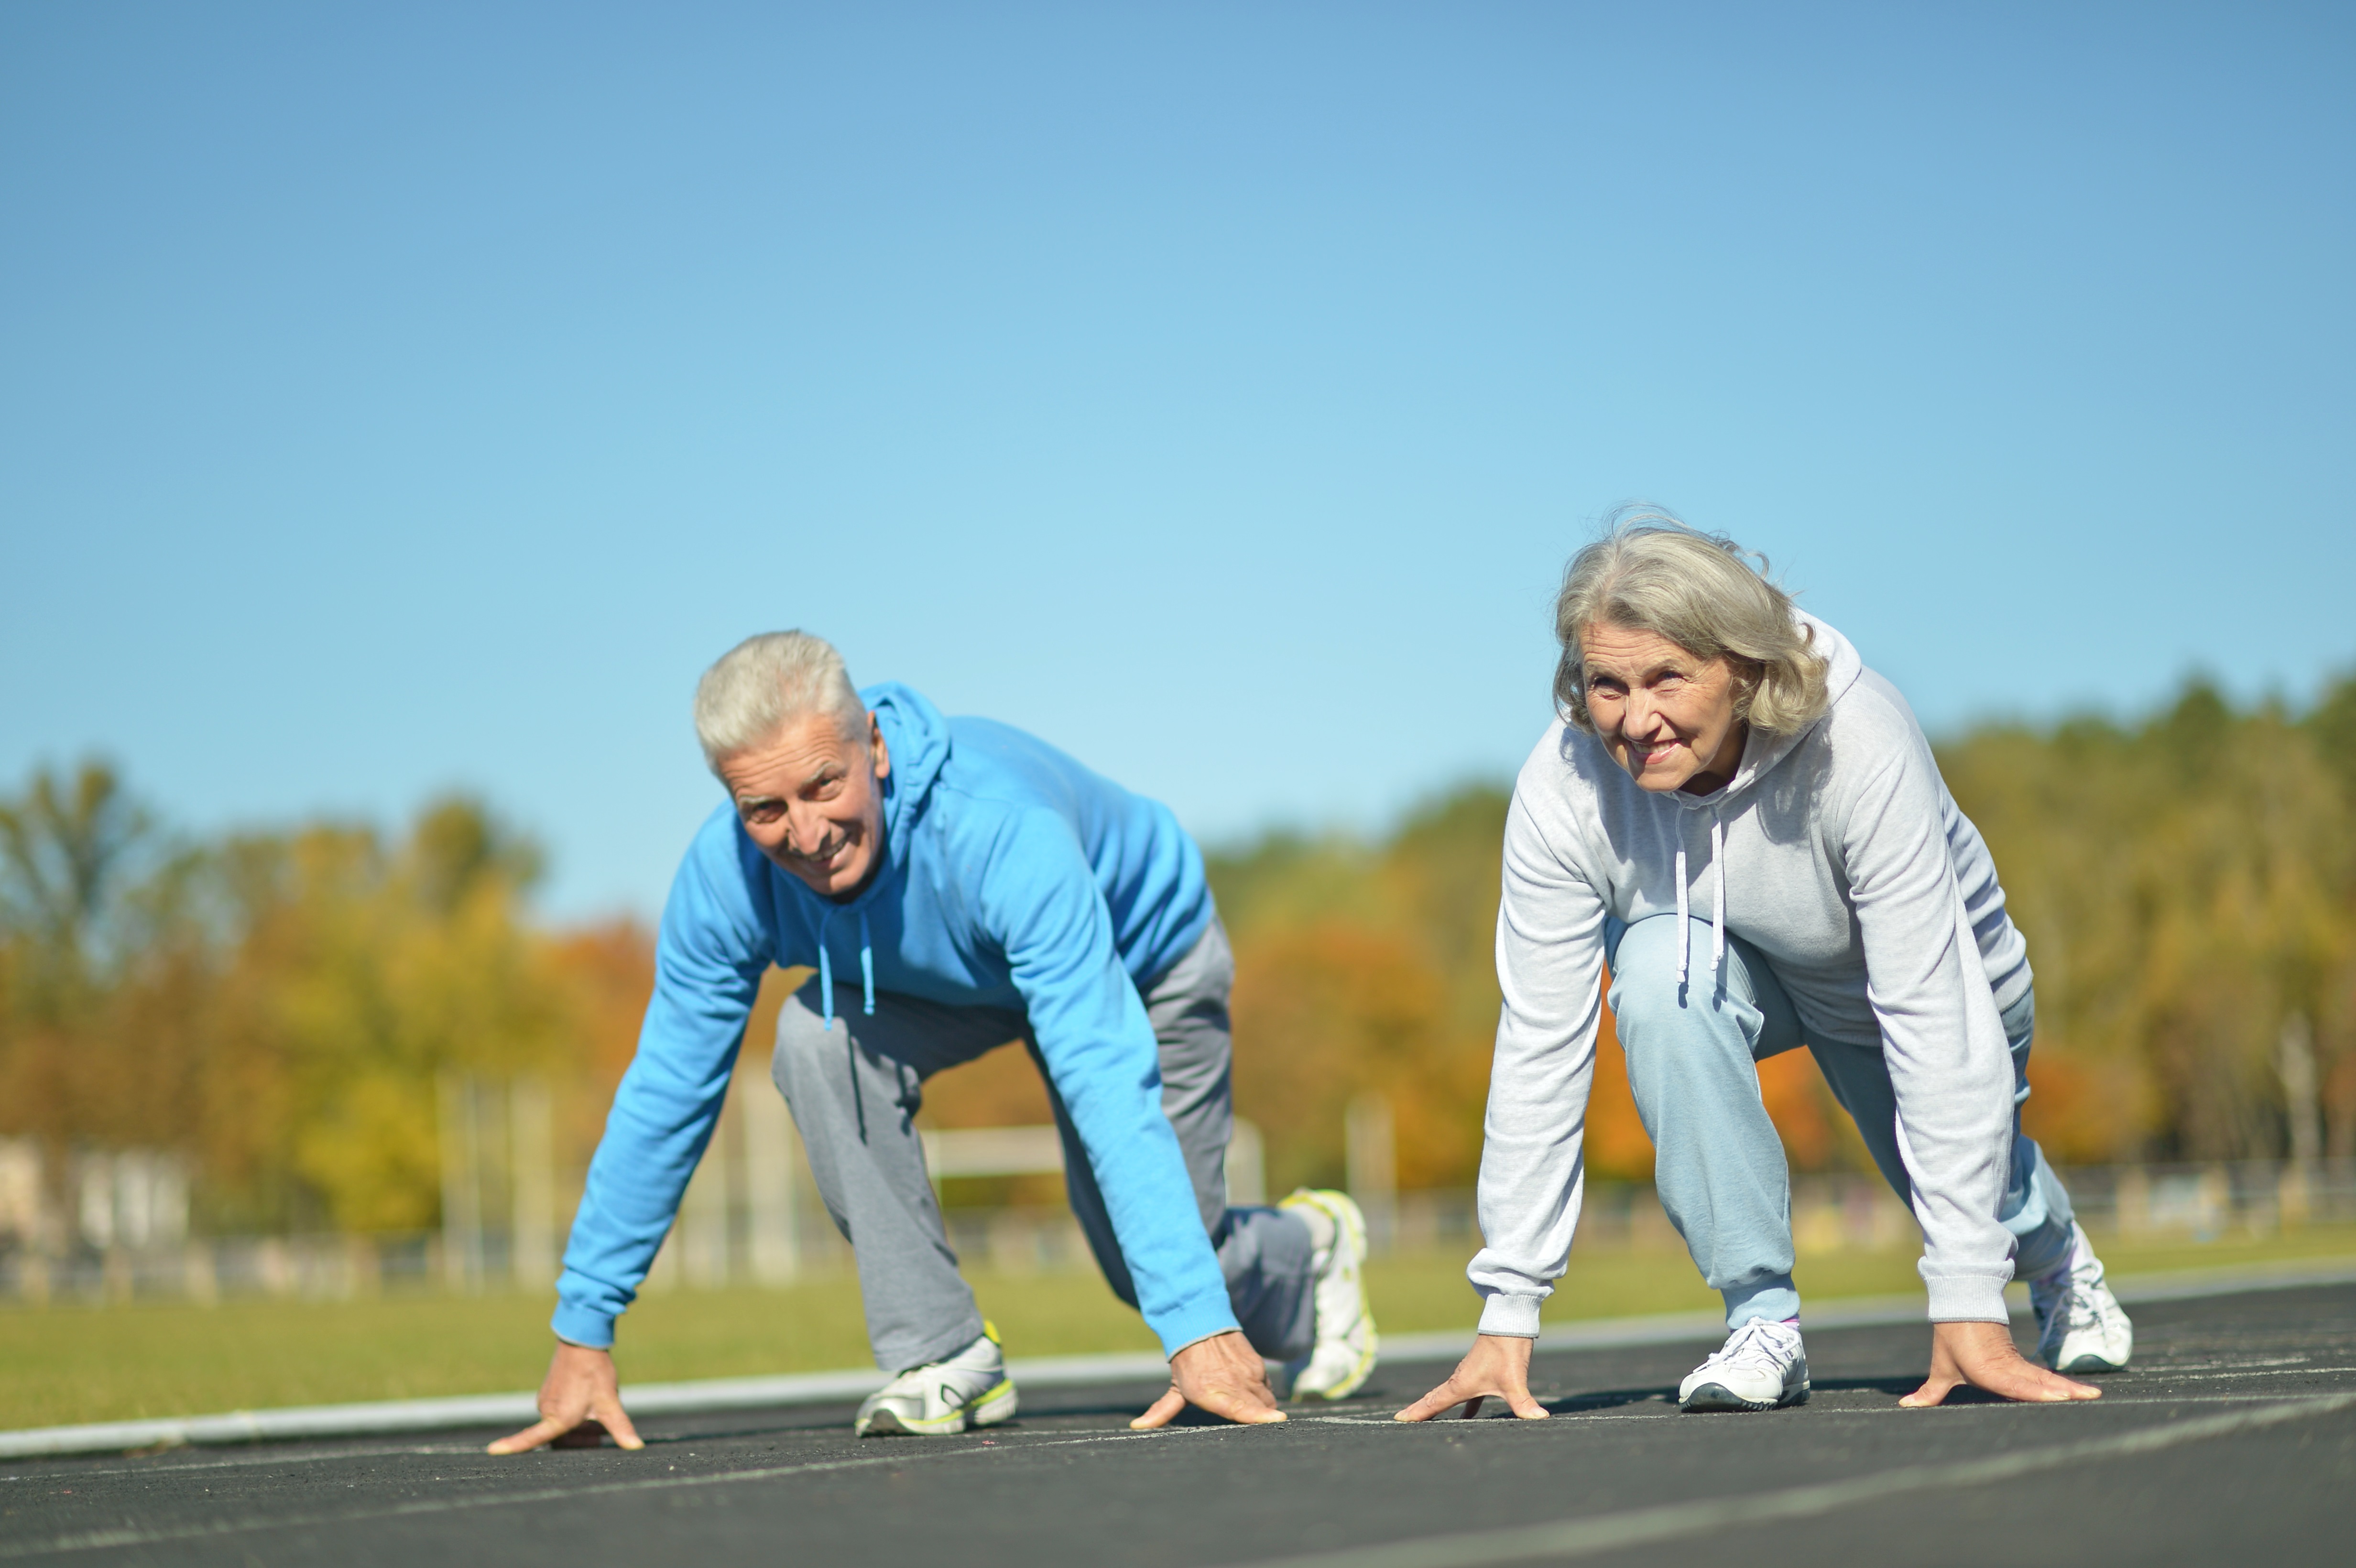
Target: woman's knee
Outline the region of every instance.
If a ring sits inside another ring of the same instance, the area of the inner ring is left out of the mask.
[[[1612,979],[1609,1002],[1624,1047],[1632,1034],[1641,1038],[1663,1028],[1676,1029],[1688,1027],[1693,1016],[1694,987],[1678,980],[1678,918],[1673,915],[1651,917],[1627,925],[1610,958]],[[1701,952],[1706,968],[1709,950],[1708,926],[1703,926]],[[1687,950],[1687,982],[1693,978],[1690,947]]]

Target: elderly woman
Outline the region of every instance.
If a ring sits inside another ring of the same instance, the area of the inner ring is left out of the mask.
[[[1503,997],[1478,1193],[1484,1246],[1467,1272],[1485,1301],[1477,1341],[1448,1382],[1399,1414],[1416,1420],[1495,1395],[1526,1418],[1545,1415],[1526,1384],[1543,1301],[1566,1267],[1582,1196],[1581,1135],[1596,1048],[1602,972],[1638,1110],[1656,1149],[1656,1189],[1707,1283],[1723,1294],[1730,1339],[1681,1384],[1686,1411],[1762,1410],[1808,1398],[1783,1152],[1760,1096],[1755,1061],[1806,1044],[1882,1172],[1920,1221],[1933,1344],[1929,1379],[1903,1403],[1934,1405],[1961,1382],[2024,1401],[2095,1398],[2098,1391],[2056,1373],[2115,1370],[2128,1360],[2132,1332],[2053,1173],[2017,1124],[2034,1019],[2030,970],[1985,843],[1945,791],[1930,747],[1901,695],[1827,624],[1802,613],[1729,541],[1649,513],[1622,524],[1572,560],[1558,604],[1559,718],[1520,772],[1506,827],[1497,954]],[[2029,1279],[2046,1371],[2013,1348],[2002,1291],[2016,1275]]]

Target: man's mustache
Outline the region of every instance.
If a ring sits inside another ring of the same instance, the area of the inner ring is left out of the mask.
[[[830,859],[851,841],[851,834],[844,833],[824,842],[815,850],[809,852],[800,851],[788,841],[783,848],[784,853],[788,859],[817,863]]]

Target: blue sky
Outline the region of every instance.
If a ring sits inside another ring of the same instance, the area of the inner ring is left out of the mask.
[[[2356,331],[2354,13],[2337,6],[794,5],[473,5],[12,6],[0,19],[0,782],[95,752],[191,829],[330,813],[392,822],[442,787],[477,789],[553,850],[552,913],[652,912],[692,826],[717,798],[692,747],[686,702],[701,666],[746,633],[797,624],[836,639],[854,671],[1032,728],[1224,840],[1273,822],[1376,826],[1452,780],[1509,773],[1547,719],[1548,599],[1564,560],[1614,503],[1648,497],[1759,548],[1944,731],[1986,715],[2147,707],[2198,666],[2241,692],[2301,695],[2356,658]]]

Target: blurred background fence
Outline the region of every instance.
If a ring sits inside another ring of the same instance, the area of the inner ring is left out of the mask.
[[[536,1078],[495,1081],[455,1076],[442,1085],[444,1212],[452,1221],[434,1231],[212,1236],[190,1232],[186,1174],[170,1157],[137,1151],[74,1157],[59,1185],[47,1180],[30,1140],[0,1139],[0,1299],[25,1305],[271,1296],[347,1300],[391,1294],[546,1292],[578,1188],[563,1192],[548,1133],[550,1091]],[[645,1288],[654,1292],[787,1284],[846,1269],[851,1255],[817,1199],[784,1101],[759,1080],[740,1079]],[[2083,1221],[2098,1236],[2198,1242],[2268,1237],[2318,1225],[2356,1225],[2356,1159],[2308,1159],[2079,1167],[2063,1172]],[[1473,1192],[1462,1189],[1397,1191],[1387,1104],[1367,1096],[1350,1107],[1346,1182],[1365,1211],[1376,1253],[1469,1255],[1479,1244]],[[1093,1267],[1078,1225],[1062,1202],[963,1203],[950,1199],[943,1211],[953,1245],[966,1264],[1004,1275],[1051,1274]],[[1802,1257],[1919,1245],[1913,1220],[1877,1176],[1821,1172],[1794,1178],[1794,1240]],[[928,1131],[927,1160],[945,1196],[974,1183],[1061,1177],[1062,1151],[1054,1126],[1040,1125]],[[1681,1245],[1647,1182],[1591,1180],[1576,1246],[1586,1251],[1680,1251]],[[1240,1119],[1227,1165],[1231,1201],[1265,1202],[1263,1134]],[[70,1195],[61,1205],[43,1200],[52,1189]]]
[[[0,1242],[0,1300],[23,1305],[276,1297],[348,1300],[382,1295],[548,1290],[554,1269],[521,1270],[513,1233],[489,1231],[478,1237],[439,1232],[119,1239],[102,1247],[79,1236],[60,1249]],[[2087,1228],[2100,1238],[2212,1242],[2293,1233],[2309,1225],[2356,1225],[2356,1163],[2339,1159],[2301,1176],[2279,1161],[2213,1166],[2081,1168],[2064,1172]],[[703,1200],[685,1211],[646,1285],[648,1292],[788,1283],[848,1268],[851,1254],[824,1214],[798,1187],[768,1199]],[[965,1263],[1003,1275],[1052,1274],[1094,1267],[1077,1225],[1062,1206],[1025,1205],[946,1211],[952,1243]],[[1895,1251],[1918,1244],[1914,1223],[1886,1188],[1869,1178],[1845,1176],[1797,1178],[1794,1187],[1794,1240],[1803,1259],[1846,1250]],[[1441,1253],[1468,1258],[1479,1241],[1472,1191],[1453,1189],[1398,1194],[1376,1233],[1376,1253]],[[1681,1250],[1648,1184],[1602,1181],[1590,1188],[1577,1244],[1581,1251]],[[561,1247],[561,1233],[550,1230],[541,1245]]]
[[[653,983],[653,935],[632,920],[557,929],[531,914],[541,858],[530,838],[463,796],[431,803],[398,832],[334,820],[192,838],[158,821],[104,764],[37,773],[0,803],[0,1301],[544,1289]],[[2356,677],[2340,677],[2302,714],[2268,702],[2240,709],[2199,681],[2144,720],[1986,727],[1939,746],[1942,772],[1993,849],[2037,972],[2038,1030],[2025,1125],[2070,1177],[2091,1230],[2207,1239],[2356,1219]],[[1207,855],[1208,872],[1237,955],[1235,1096],[1245,1127],[1228,1172],[1239,1197],[1345,1184],[1361,1197],[1380,1248],[1467,1251],[1498,995],[1492,959],[1505,792],[1476,784],[1439,797],[1379,838],[1275,833]],[[763,1068],[778,1007],[804,973],[772,969],[762,987],[729,1108],[648,1285],[656,1291],[785,1281],[841,1265],[842,1243],[816,1204],[788,1118]],[[1077,1267],[1086,1253],[1065,1209],[1046,1097],[1026,1053],[1005,1048],[930,1081],[922,1115],[953,1241],[968,1260],[1005,1270]],[[1761,1063],[1761,1091],[1789,1155],[1802,1249],[1908,1245],[1912,1229],[1804,1051]],[[1607,1012],[1588,1116],[1588,1248],[1671,1245],[1646,1182],[1652,1163]]]

